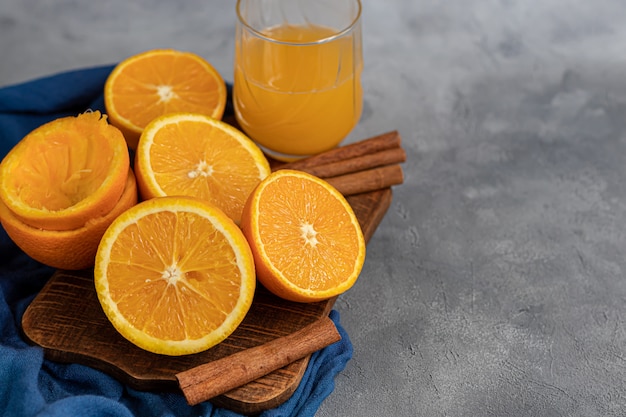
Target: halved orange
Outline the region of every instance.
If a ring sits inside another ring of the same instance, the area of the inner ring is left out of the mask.
[[[298,302],[312,302],[328,299],[347,291],[356,282],[365,259],[366,245],[359,222],[347,200],[334,188],[324,180],[303,172],[285,169],[274,172],[261,182],[248,199],[243,212],[241,226],[253,252],[259,281],[269,290],[279,297]]]
[[[228,124],[205,115],[190,113],[174,113],[158,117],[147,126],[142,135],[136,151],[135,167],[141,198],[146,199],[163,196],[182,195],[197,197],[215,204],[237,223],[240,221],[242,209],[249,195],[257,184],[270,173],[269,163],[258,146],[239,130]]]
[[[56,119],[37,128],[24,137],[5,157],[0,164],[0,199],[14,215],[27,225],[48,230],[72,230],[82,227],[91,219],[101,217],[110,212],[117,203],[124,190],[128,174],[129,164],[128,148],[121,131],[107,123],[106,116],[102,116],[97,110],[73,116]]]
[[[124,192],[112,210],[103,216],[88,220],[84,226],[73,230],[46,230],[30,226],[24,223],[13,214],[1,200],[0,203],[0,222],[13,242],[32,258],[44,264],[58,269],[75,270],[93,267],[98,246],[105,231],[115,218],[123,212],[137,203],[137,191],[134,173],[129,168]]]
[[[243,319],[251,306],[256,282],[253,258],[245,238],[237,225],[220,210],[207,202],[189,197],[161,197],[142,202],[120,215],[105,232],[98,250],[94,270],[96,291],[105,314],[120,334],[141,348],[154,353],[169,355],[183,355],[203,351],[220,342],[233,332]]]
[[[220,120],[224,111],[227,98],[226,84],[214,67],[202,57],[193,53],[169,49],[155,49],[134,55],[125,59],[114,68],[106,81],[104,92],[105,106],[112,124],[121,129],[131,148],[135,149],[141,133],[148,123],[160,115],[172,112],[194,112],[208,115]]]

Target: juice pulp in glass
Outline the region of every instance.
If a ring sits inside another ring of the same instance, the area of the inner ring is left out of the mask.
[[[362,89],[360,81],[362,65],[360,34],[351,32],[324,42],[337,32],[333,29],[315,25],[282,25],[269,28],[263,32],[265,39],[247,31],[239,32],[236,50],[234,82],[234,103],[237,120],[242,128],[250,137],[267,150],[297,157],[319,153],[334,147],[344,139],[359,120],[362,110]]]

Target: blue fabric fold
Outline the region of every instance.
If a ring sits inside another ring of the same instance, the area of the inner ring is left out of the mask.
[[[27,257],[9,238],[4,230],[0,228],[0,414],[14,417],[51,416],[191,416],[232,417],[241,415],[228,410],[217,408],[208,401],[192,407],[187,404],[182,394],[138,391],[126,386],[107,374],[80,364],[60,364],[45,359],[42,348],[29,345],[21,335],[21,318],[30,303],[55,271]],[[88,109],[104,111],[103,90],[104,83],[113,66],[105,66],[66,72],[16,85],[0,88],[0,159],[23,137],[35,128],[56,118],[81,113]],[[334,379],[352,357],[352,346],[346,331],[341,327],[339,313],[333,309],[330,314],[342,337],[340,341],[313,354],[302,380],[295,392],[286,402],[274,409],[263,412],[261,417],[308,417],[314,415],[322,402],[334,389]],[[227,106],[227,112],[232,110],[232,106]]]

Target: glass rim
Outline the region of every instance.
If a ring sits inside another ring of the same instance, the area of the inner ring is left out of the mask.
[[[238,22],[240,23],[257,37],[272,43],[297,46],[316,45],[331,42],[345,36],[354,29],[358,21],[360,20],[362,12],[362,5],[361,0],[353,0],[357,5],[357,11],[355,16],[349,24],[344,28],[339,30],[330,36],[314,41],[307,42],[287,41],[282,41],[269,37],[253,27],[247,21],[242,15],[240,11],[240,6],[243,0],[237,0],[236,7],[236,11]]]

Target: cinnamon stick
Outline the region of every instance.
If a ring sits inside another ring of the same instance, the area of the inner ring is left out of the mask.
[[[385,188],[403,183],[404,177],[402,168],[396,164],[367,170],[325,179],[329,183],[335,187],[339,192],[345,196],[353,195],[367,192]]]
[[[332,320],[326,316],[315,322],[289,335],[275,339],[267,343],[236,353],[224,358],[195,367],[175,375],[189,405],[195,405],[248,383],[285,366],[314,352],[340,340],[341,338]]]
[[[329,164],[374,153],[388,149],[401,147],[401,138],[398,131],[394,130],[365,140],[339,147],[323,153],[293,162],[281,165],[276,169],[289,169],[304,170],[307,168]]]
[[[400,147],[397,147],[379,151],[375,153],[368,154],[322,165],[302,168],[301,170],[317,176],[321,178],[328,178],[346,174],[353,173],[373,168],[400,163],[406,161],[406,152]]]

